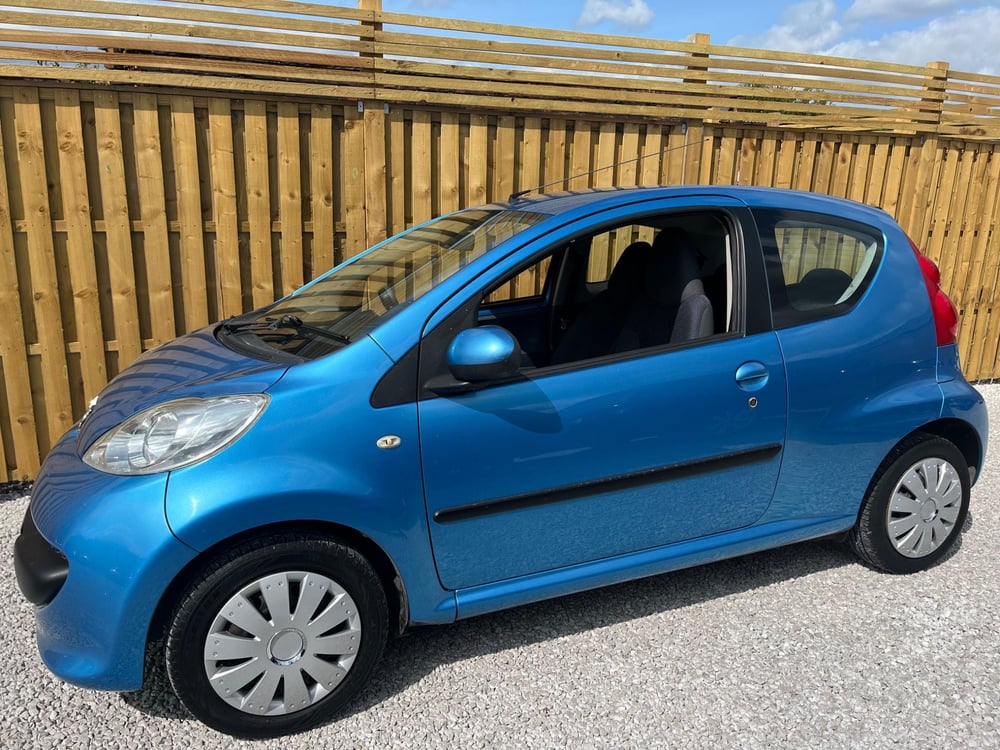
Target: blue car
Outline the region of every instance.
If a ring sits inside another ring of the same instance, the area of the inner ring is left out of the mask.
[[[35,605],[40,656],[57,676],[79,686],[129,692],[142,686],[146,650],[162,641],[166,674],[184,706],[209,726],[242,737],[267,737],[303,730],[333,717],[367,682],[388,638],[414,625],[447,623],[513,606],[810,539],[839,536],[871,567],[893,573],[917,572],[940,561],[959,539],[988,439],[984,401],[961,375],[956,345],[957,313],[939,286],[939,273],[885,212],[838,199],[778,190],[731,187],[628,188],[527,198],[448,214],[385,241],[272,305],[186,335],[147,353],[110,383],[44,461],[14,552],[22,594]]]

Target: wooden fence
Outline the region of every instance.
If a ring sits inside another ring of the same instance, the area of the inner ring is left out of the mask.
[[[547,182],[555,190],[597,186],[699,183],[775,185],[843,196],[886,208],[942,268],[943,283],[963,314],[960,344],[965,372],[975,380],[1000,376],[996,234],[1000,208],[1000,78],[953,72],[943,63],[917,67],[715,46],[702,36],[691,42],[661,42],[423,18],[381,12],[377,0],[362,0],[358,9],[269,0],[188,0],[183,7],[127,4],[94,0],[0,0],[0,317],[0,480],[32,477],[49,445],[80,415],[105,382],[144,350],[186,331],[265,303],[386,236],[442,212],[495,200]]]

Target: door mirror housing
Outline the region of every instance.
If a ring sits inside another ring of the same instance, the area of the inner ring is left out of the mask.
[[[515,337],[507,330],[498,326],[482,326],[461,331],[452,341],[447,351],[447,362],[450,372],[457,380],[473,383],[509,377],[517,374],[521,361],[521,348]]]

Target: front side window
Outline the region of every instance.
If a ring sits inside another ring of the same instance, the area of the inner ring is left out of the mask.
[[[220,340],[227,342],[236,337],[253,335],[280,352],[311,360],[333,351],[370,332],[387,316],[397,312],[424,295],[435,286],[487,252],[548,217],[542,213],[514,210],[472,209],[446,216],[409,231],[358,257],[287,298],[237,321],[228,321],[221,326]]]
[[[767,266],[774,324],[777,329],[843,314],[852,308],[861,297],[873,278],[882,256],[883,244],[881,233],[872,228],[831,217],[780,210],[760,210],[755,212]]]
[[[542,295],[551,263],[551,258],[547,257],[517,274],[516,276],[495,289],[484,300],[485,305],[506,302],[516,302],[536,298]]]
[[[733,328],[734,290],[732,246],[730,226],[719,214],[704,212],[652,215],[591,234],[579,235],[552,248],[552,253],[503,279],[483,295],[479,324],[500,325],[514,334],[533,367],[544,367],[600,358],[669,345],[680,345],[730,332]],[[504,306],[503,302],[535,300],[534,306]]]

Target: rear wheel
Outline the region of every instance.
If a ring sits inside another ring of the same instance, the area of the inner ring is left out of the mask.
[[[852,547],[861,559],[877,569],[894,573],[910,573],[926,569],[943,557],[959,538],[968,510],[970,487],[969,468],[962,453],[949,440],[928,435],[917,435],[896,448],[884,462],[863,506],[857,523],[850,536]]]
[[[388,615],[385,596],[378,578],[368,562],[353,549],[324,538],[282,535],[265,537],[226,552],[214,560],[182,596],[171,623],[166,645],[166,669],[172,685],[183,704],[200,720],[218,730],[240,737],[265,738],[305,730],[333,717],[366,683],[387,639]]]

